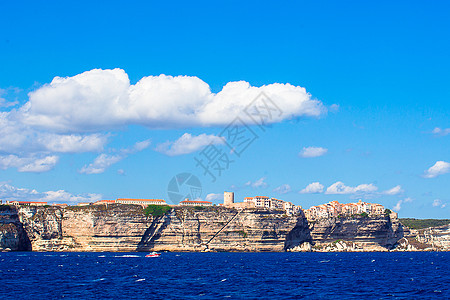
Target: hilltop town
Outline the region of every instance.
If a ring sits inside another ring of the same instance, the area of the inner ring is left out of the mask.
[[[308,220],[314,220],[338,217],[343,217],[357,215],[377,216],[394,213],[380,204],[368,203],[361,200],[355,203],[350,203],[342,204],[337,201],[332,201],[328,203],[310,207],[309,209],[303,210],[301,206],[275,198],[264,196],[245,197],[242,202],[235,202],[234,192],[224,192],[224,202],[217,205],[223,207],[237,209],[252,209],[275,210],[283,211],[288,215],[304,214]],[[168,204],[164,199],[145,199],[119,198],[115,200],[100,200],[92,203],[82,202],[75,206],[104,205],[116,204],[133,205],[140,205],[144,208],[150,205],[165,205],[173,207],[207,207],[216,205],[209,201],[195,200],[191,200],[187,198],[176,205]],[[48,202],[34,201],[6,201],[6,205],[23,206],[48,206]],[[60,207],[67,207],[68,204],[55,203],[50,205]]]

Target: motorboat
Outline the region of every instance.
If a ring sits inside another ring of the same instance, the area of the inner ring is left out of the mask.
[[[144,257],[158,257],[162,254],[157,252],[156,252],[152,252],[148,254]]]

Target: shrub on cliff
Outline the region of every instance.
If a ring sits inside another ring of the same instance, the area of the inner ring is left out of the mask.
[[[14,208],[9,205],[2,205],[4,204],[0,205],[0,211],[10,211],[14,209]]]
[[[158,217],[162,216],[172,209],[170,206],[166,205],[148,205],[144,210],[144,214],[147,216],[151,215],[154,217]]]

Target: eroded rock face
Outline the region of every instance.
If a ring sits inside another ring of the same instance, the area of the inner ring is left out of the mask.
[[[396,217],[392,215],[388,216],[365,217],[359,216],[343,218],[335,218],[323,219],[309,223],[309,227],[313,245],[315,250],[322,251],[329,249],[332,251],[340,251],[341,247],[333,247],[332,243],[336,241],[342,241],[351,242],[355,245],[343,247],[342,251],[347,251],[347,249],[363,249],[369,251],[383,251],[394,248],[398,240],[403,237],[403,228]]]
[[[253,209],[238,210],[216,207],[198,211],[192,208],[175,208],[168,214],[156,220],[148,230],[139,246],[138,250],[143,251],[153,250],[158,251],[166,250],[173,251],[284,251],[286,238],[297,223],[297,217],[287,216],[284,212],[276,211],[265,211]]]
[[[19,219],[18,213],[16,208],[12,207],[2,206],[2,210],[0,212],[0,251],[27,251],[31,250],[31,244],[29,239]]]
[[[396,246],[395,251],[450,251],[450,223],[449,225],[416,230],[414,229],[409,230],[405,231],[405,237],[398,242]]]
[[[113,204],[106,206],[69,207],[65,208],[51,207],[21,207],[19,212],[4,214],[0,221],[1,249],[9,248],[17,250],[52,251],[215,251],[388,251],[403,237],[403,228],[395,216],[363,217],[323,219],[310,223],[303,215],[289,216],[282,211],[272,211],[253,209],[236,210],[220,207],[213,207],[201,209],[177,207],[162,217],[146,217],[140,206]],[[429,242],[448,246],[447,231],[441,230],[441,238],[436,240],[437,232],[421,235]]]
[[[126,205],[117,205],[101,206],[69,207],[64,209],[51,207],[45,208],[35,207],[21,208],[21,218],[30,239],[33,251],[135,251],[143,235],[152,222],[152,218],[149,218],[144,215],[141,206]]]

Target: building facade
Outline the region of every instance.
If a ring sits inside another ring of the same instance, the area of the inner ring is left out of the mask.
[[[141,205],[144,207],[145,207],[149,205],[167,205],[167,204],[164,200],[160,199],[132,199],[124,198],[120,198],[116,200],[115,203],[124,204],[130,204]]]
[[[45,206],[49,204],[46,202],[28,201],[6,201],[7,206],[8,205],[21,206]]]
[[[206,206],[206,207],[214,205],[212,204],[214,203],[207,201],[192,201],[188,199],[184,199],[186,200],[180,202],[180,205],[183,206]]]
[[[313,206],[307,210],[305,210],[305,214],[308,219],[312,220],[324,218],[328,218],[342,216],[350,216],[364,213],[371,216],[379,215],[383,215],[385,213],[385,209],[383,205],[371,203],[364,202],[360,200],[356,203],[352,203],[342,204],[337,201],[333,201],[326,204],[319,205],[317,206]]]

